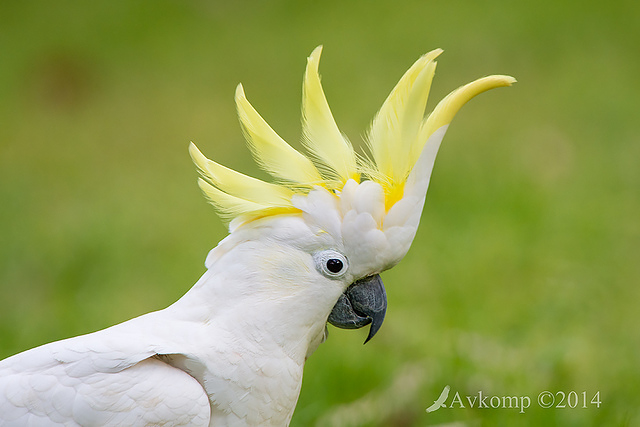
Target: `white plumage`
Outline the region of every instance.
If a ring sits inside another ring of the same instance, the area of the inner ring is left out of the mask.
[[[189,150],[202,176],[199,184],[212,203],[230,222],[231,233],[208,254],[205,275],[179,300],[167,308],[94,333],[48,344],[0,361],[0,426],[80,425],[85,426],[122,425],[280,426],[289,424],[300,391],[304,362],[326,337],[326,322],[349,329],[371,324],[369,339],[377,332],[386,311],[386,298],[378,273],[396,265],[407,253],[417,229],[436,153],[450,121],[461,106],[476,94],[494,87],[510,85],[515,80],[505,76],[489,76],[454,91],[425,119],[425,107],[439,49],[420,58],[398,83],[374,120],[368,139],[372,160],[360,161],[333,119],[317,75],[320,47],[311,54],[305,74],[303,104],[305,145],[311,153],[310,159],[292,148],[252,109],[240,85],[235,96],[241,123],[257,162],[280,182],[269,183],[235,172],[205,158],[193,144]]]

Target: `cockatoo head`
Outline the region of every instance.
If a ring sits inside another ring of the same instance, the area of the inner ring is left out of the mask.
[[[309,57],[303,83],[303,144],[310,155],[306,156],[293,148],[272,129],[249,103],[241,85],[237,87],[235,100],[241,124],[249,146],[257,163],[275,178],[275,182],[265,182],[234,171],[208,159],[191,143],[190,153],[201,174],[199,184],[209,200],[230,223],[230,235],[211,253],[208,265],[244,242],[255,242],[254,248],[260,248],[262,255],[252,261],[252,265],[263,264],[273,286],[290,290],[303,287],[316,308],[316,317],[342,328],[358,328],[372,323],[368,341],[380,327],[386,310],[386,296],[379,273],[396,265],[407,254],[417,230],[436,154],[449,124],[461,106],[478,94],[492,88],[511,85],[516,79],[506,76],[491,76],[482,78],[455,90],[442,100],[429,115],[425,116],[425,108],[436,66],[435,58],[443,51],[434,50],[419,58],[403,76],[385,101],[374,119],[366,139],[369,154],[364,157],[357,155],[348,139],[338,129],[322,89],[318,72],[321,47],[317,47]]]

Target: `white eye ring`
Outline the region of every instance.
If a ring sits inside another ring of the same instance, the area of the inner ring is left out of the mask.
[[[313,256],[318,271],[329,278],[338,278],[343,276],[348,271],[348,260],[344,255],[334,250],[326,250],[315,253]]]

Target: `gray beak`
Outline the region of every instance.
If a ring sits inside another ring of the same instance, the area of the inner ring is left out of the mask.
[[[376,274],[359,280],[350,285],[344,293],[339,298],[328,318],[328,322],[334,326],[345,329],[357,329],[371,323],[370,331],[364,343],[366,344],[376,333],[380,328],[383,322],[385,316],[387,304],[386,294],[384,286],[380,276]]]

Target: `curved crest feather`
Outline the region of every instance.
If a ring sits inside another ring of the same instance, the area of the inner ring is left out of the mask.
[[[189,151],[202,177],[198,182],[209,200],[225,218],[232,220],[232,228],[247,221],[272,215],[301,213],[290,201],[297,194],[306,194],[315,186],[325,187],[337,198],[348,182],[360,182],[362,174],[383,187],[386,212],[404,197],[405,184],[418,160],[427,156],[421,163],[420,173],[425,174],[428,181],[438,147],[447,127],[461,107],[476,95],[490,89],[513,84],[515,79],[508,76],[497,75],[485,77],[456,89],[439,102],[431,114],[425,116],[425,109],[436,67],[435,58],[443,52],[439,48],[420,57],[405,73],[385,101],[373,121],[365,141],[370,153],[369,160],[362,160],[356,154],[350,142],[340,131],[331,112],[321,84],[318,69],[322,47],[318,46],[309,56],[303,82],[303,146],[311,153],[309,157],[294,149],[273,130],[247,100],[242,85],[238,85],[235,98],[240,122],[249,147],[258,165],[281,182],[273,183],[265,182],[234,171],[206,158],[192,142]],[[434,146],[425,150],[427,141]]]

